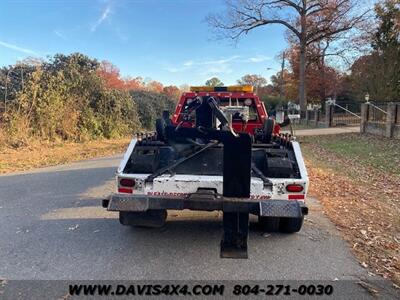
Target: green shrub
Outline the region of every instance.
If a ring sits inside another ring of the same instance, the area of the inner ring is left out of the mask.
[[[156,119],[161,117],[163,111],[168,110],[172,115],[174,112],[176,104],[174,100],[170,98],[166,95],[152,92],[144,91],[130,91],[130,94],[136,103],[140,122],[144,129],[154,129]]]
[[[98,72],[99,65],[97,61],[79,53],[75,53],[67,56],[59,53],[48,61],[38,65],[32,66],[32,72],[18,91],[0,120],[1,134],[1,142],[10,144],[16,147],[26,144],[30,138],[53,141],[62,140],[83,141],[100,138],[116,138],[128,135],[143,129],[153,129],[156,118],[160,117],[164,109],[173,112],[176,102],[165,94],[143,91],[124,91],[108,88]]]

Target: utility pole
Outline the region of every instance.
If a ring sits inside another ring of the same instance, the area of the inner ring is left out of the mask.
[[[281,72],[280,79],[280,93],[279,98],[281,103],[283,102],[284,90],[284,74],[283,74],[285,66],[285,58],[286,54],[285,51],[283,51],[282,56]]]

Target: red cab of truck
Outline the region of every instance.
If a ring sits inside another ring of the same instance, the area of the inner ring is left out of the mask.
[[[246,132],[254,136],[257,129],[262,129],[266,120],[269,118],[264,104],[254,92],[252,86],[245,85],[245,86],[211,87],[206,86],[192,87],[190,88],[190,92],[183,93],[172,116],[172,122],[174,126],[191,127],[195,127],[195,115],[188,116],[187,107],[196,97],[214,97],[217,101],[221,109],[238,108],[238,109],[245,108],[247,113],[245,118],[242,116],[237,115],[232,117],[232,128],[237,132]],[[280,128],[279,124],[275,124],[273,132],[275,134],[279,134]]]

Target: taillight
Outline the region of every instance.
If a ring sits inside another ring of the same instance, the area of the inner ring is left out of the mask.
[[[287,185],[286,188],[287,191],[290,192],[301,192],[303,191],[303,187],[302,185],[294,184],[290,184],[292,185]]]
[[[134,179],[122,178],[119,182],[121,186],[128,187],[134,187],[135,185],[135,181]]]
[[[118,188],[118,192],[121,193],[127,193],[131,194],[133,193],[133,189],[131,188]]]

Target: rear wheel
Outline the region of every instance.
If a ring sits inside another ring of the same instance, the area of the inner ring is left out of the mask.
[[[264,232],[279,232],[280,226],[280,218],[278,217],[270,217],[258,216],[259,225]]]
[[[119,220],[122,225],[131,226],[143,227],[156,228],[161,227],[165,224],[167,216],[167,210],[149,210],[145,212],[131,212],[119,211]]]
[[[302,217],[298,218],[281,218],[280,223],[280,231],[286,233],[293,233],[298,232],[301,230],[304,218],[305,217]]]

